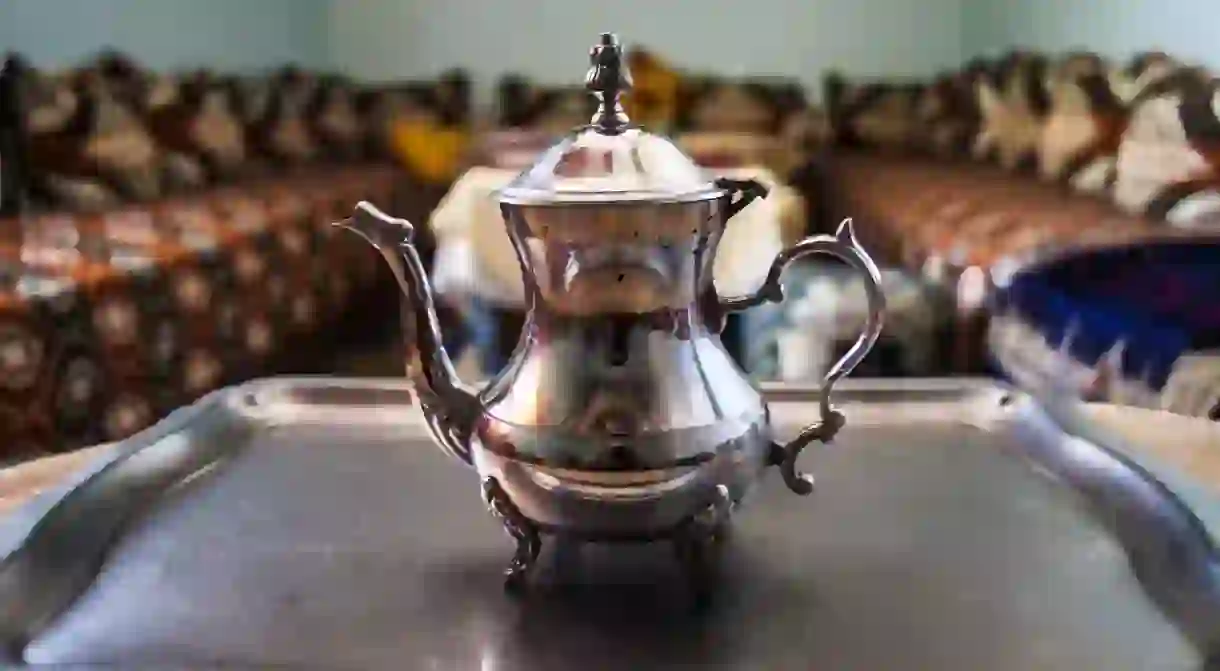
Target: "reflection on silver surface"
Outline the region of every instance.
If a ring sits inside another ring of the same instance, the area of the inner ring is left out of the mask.
[[[919,668],[1060,669],[1191,668],[1124,580],[1139,586],[1179,634],[1204,653],[1214,650],[1218,604],[1214,546],[1189,509],[1168,489],[1060,403],[1043,403],[978,382],[844,383],[839,399],[857,421],[842,435],[843,446],[813,455],[827,481],[812,511],[754,506],[740,523],[733,595],[706,626],[688,616],[655,624],[666,634],[629,634],[651,662],[603,639],[581,639],[581,620],[608,637],[627,635],[620,613],[649,603],[637,617],[672,608],[663,578],[625,551],[615,561],[588,550],[569,570],[609,586],[507,611],[483,583],[495,573],[496,546],[462,493],[445,494],[463,475],[427,458],[406,382],[278,378],[216,394],[118,447],[118,459],[59,498],[0,567],[0,610],[7,649],[16,655],[33,639],[32,662],[93,661],[89,649],[110,661],[137,658],[171,665],[178,651],[200,660],[204,646],[246,639],[245,647],[210,650],[236,663],[286,664],[299,652],[349,668],[390,668],[370,661],[380,631],[417,655],[435,654],[457,665],[482,658],[512,667],[574,661],[577,649],[603,649],[588,668],[649,667],[669,648],[673,661],[708,662],[714,652],[730,668],[807,669],[813,661],[839,668],[892,668],[901,657]],[[765,392],[783,436],[816,412],[817,390],[781,387]],[[275,621],[345,632],[322,652],[309,640],[284,647]],[[139,586],[193,601],[190,610],[217,614],[196,622],[163,598],[150,602],[129,592]],[[304,578],[300,603],[268,619],[251,618]],[[753,646],[775,628],[795,635],[804,620],[823,633]],[[1035,488],[1031,471],[1002,453],[1018,455],[1065,486]],[[1057,492],[1072,492],[1095,513],[1096,524],[1084,524]],[[711,625],[718,653],[679,632]],[[521,622],[542,626],[573,644],[533,637]],[[203,482],[196,477],[229,456],[240,457]],[[235,591],[219,584],[257,579],[269,592],[258,594],[252,583]],[[109,576],[96,585],[98,568],[106,555],[114,556]],[[411,619],[415,601],[429,604],[428,622]],[[923,608],[916,624],[891,614]],[[200,484],[175,496],[165,496],[193,477]],[[776,487],[762,487],[760,503],[774,503]],[[353,616],[356,611],[384,613],[387,622]],[[166,637],[190,636],[193,653]],[[902,637],[899,626],[924,632],[918,640]],[[873,637],[890,630],[885,646]],[[397,657],[400,666],[423,657]]]
[[[682,539],[723,491],[731,503],[742,500],[768,466],[776,465],[792,492],[810,495],[813,479],[796,471],[801,450],[816,441],[829,442],[845,423],[845,415],[830,404],[832,387],[855,367],[878,340],[886,307],[877,267],[854,239],[850,219],[832,236],[813,236],[778,254],[762,287],[753,295],[725,299],[716,294],[711,274],[716,248],[727,219],[767,192],[757,182],[717,180],[718,188],[730,196],[714,201],[599,206],[554,217],[557,208],[501,205],[521,265],[529,308],[521,338],[508,364],[481,392],[473,393],[459,380],[442,342],[431,287],[412,242],[412,226],[362,202],[343,226],[358,233],[382,253],[400,285],[409,374],[430,433],[441,448],[476,469],[490,507],[500,516],[519,545],[507,574],[515,585],[523,581],[536,556],[540,531],[596,540]],[[814,253],[838,257],[863,275],[869,304],[867,323],[853,347],[824,376],[818,419],[785,444],[775,441],[768,409],[757,387],[737,366],[718,339],[726,314],[783,299],[781,275],[791,263]],[[679,270],[667,275],[639,260],[668,257],[676,247]],[[650,479],[623,477],[590,488],[590,477],[608,473],[635,475],[649,471]],[[708,529],[706,541],[723,534],[723,529]],[[685,554],[703,561],[701,551]]]
[[[1187,504],[1161,481],[1129,455],[1138,454],[1120,439],[1099,429],[1080,412],[1079,401],[1053,393],[1038,401],[1026,396],[1012,406],[1014,418],[1011,426],[1023,456],[1046,470],[1081,496],[1100,523],[1106,526],[1126,552],[1132,570],[1147,594],[1199,649],[1210,655],[1209,669],[1220,662],[1220,557],[1212,534]]]
[[[632,83],[617,37],[605,32],[590,52],[586,86],[599,102],[596,116],[548,150],[498,194],[502,217],[521,268],[527,314],[520,338],[507,366],[481,392],[473,393],[458,379],[440,333],[432,288],[413,241],[413,226],[363,201],[340,226],[354,231],[382,253],[400,287],[407,369],[432,437],[443,451],[476,468],[486,501],[519,544],[507,574],[514,583],[528,572],[537,553],[539,531],[603,540],[673,538],[681,555],[701,563],[729,522],[722,503],[740,501],[768,466],[778,466],[791,491],[807,496],[813,481],[795,470],[800,451],[815,441],[829,442],[845,423],[845,415],[831,406],[832,386],[851,371],[877,342],[886,306],[876,265],[853,237],[850,219],[835,234],[809,237],[776,255],[763,286],[751,295],[724,299],[714,288],[712,267],[728,221],[769,191],[757,180],[712,179],[671,141],[630,124],[618,99]],[[719,337],[729,313],[784,299],[780,276],[794,261],[817,253],[838,257],[862,275],[869,303],[867,324],[850,351],[823,378],[819,418],[786,445],[775,442],[767,407],[758,389],[726,352]],[[699,522],[710,516],[718,521],[710,527]]]

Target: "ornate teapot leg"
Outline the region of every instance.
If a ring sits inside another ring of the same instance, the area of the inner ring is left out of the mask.
[[[536,526],[520,513],[496,478],[488,476],[483,480],[483,492],[485,501],[491,513],[500,519],[505,529],[517,544],[513,557],[505,571],[505,588],[511,591],[518,591],[524,587],[529,575],[537,560],[542,546],[541,536]]]
[[[770,463],[779,467],[785,483],[792,492],[804,496],[813,492],[814,480],[811,475],[800,473],[797,469],[797,461],[801,453],[807,446],[815,441],[829,443],[845,423],[845,415],[831,406],[823,395],[823,421],[807,428],[791,441],[784,445],[772,442],[770,458]]]
[[[674,550],[698,602],[704,602],[710,595],[713,587],[719,554],[729,530],[733,507],[728,488],[723,485],[717,485],[715,498],[708,506],[682,525],[674,538]]]

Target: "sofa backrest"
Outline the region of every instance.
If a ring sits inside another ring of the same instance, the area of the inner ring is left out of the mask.
[[[119,52],[107,51],[62,73],[40,70],[18,56],[10,56],[0,80],[0,142],[5,178],[4,214],[11,216],[28,205],[36,209],[97,212],[136,202],[146,202],[266,173],[361,160],[387,160],[393,156],[389,126],[407,108],[432,117],[438,125],[462,125],[469,119],[469,81],[461,70],[446,73],[434,81],[366,84],[328,73],[309,71],[290,65],[252,77],[199,69],[180,73],[155,72]]]
[[[824,81],[824,96],[833,141],[838,147],[999,164],[1002,168],[1079,192],[1111,200],[1121,210],[1178,227],[1220,227],[1220,81],[1213,73],[1158,52],[1141,54],[1120,65],[1088,52],[1049,55],[1017,50],[994,59],[970,61],[957,71],[945,72],[929,81],[853,81],[839,72],[828,73]]]

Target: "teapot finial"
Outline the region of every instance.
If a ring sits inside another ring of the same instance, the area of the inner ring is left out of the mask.
[[[598,44],[590,50],[590,68],[586,76],[586,88],[590,90],[599,101],[598,109],[590,123],[597,131],[610,135],[615,135],[627,129],[631,124],[620,102],[621,95],[631,89],[633,84],[629,71],[623,61],[621,44],[613,33],[602,33]]]

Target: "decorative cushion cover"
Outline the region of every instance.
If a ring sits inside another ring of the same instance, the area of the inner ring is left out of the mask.
[[[634,81],[634,88],[625,95],[623,102],[625,110],[634,121],[650,129],[661,131],[671,128],[677,117],[682,75],[657,55],[645,49],[635,48],[628,52],[628,65]]]
[[[440,123],[433,115],[421,112],[417,113],[407,112],[395,119],[392,126],[391,140],[395,156],[413,175],[429,183],[449,183],[459,176],[470,145],[470,133],[465,129]]]
[[[1102,200],[1080,197],[1054,185],[1013,177],[997,167],[961,161],[931,163],[922,159],[902,159],[857,153],[840,153],[832,161],[842,214],[856,217],[861,235],[870,246],[912,268],[991,266],[1001,262],[1023,260],[1044,250],[1070,245],[1123,240],[1162,234],[1151,221],[1119,213]]]
[[[924,96],[924,85],[919,82],[850,82],[841,74],[833,72],[826,76],[824,96],[835,142],[847,147],[867,148],[888,154],[907,154],[916,148],[920,127],[918,109]]]
[[[7,235],[0,240],[0,460],[126,437],[171,410],[223,384],[265,373],[274,361],[295,350],[308,351],[313,339],[340,317],[350,297],[368,289],[376,278],[367,247],[354,235],[335,236],[330,223],[360,199],[389,202],[399,176],[392,167],[372,164],[323,169],[305,176],[204,192],[192,197],[133,206],[99,215],[47,215],[0,223]]]
[[[873,245],[882,245],[904,262],[918,267],[927,261],[986,266],[1040,251],[1131,234],[1140,237],[1146,229],[1216,230],[1220,225],[1220,80],[1202,68],[1186,67],[1163,55],[1140,55],[1121,73],[1094,53],[1071,53],[1054,57],[1015,51],[993,62],[973,62],[926,85],[917,83],[851,82],[836,73],[826,77],[827,103],[840,151],[834,173],[841,215],[859,217],[861,225],[875,227]],[[940,140],[959,131],[974,132],[968,152],[961,143]],[[919,92],[914,105],[907,105],[909,91]],[[973,101],[962,95],[973,87]],[[894,154],[921,154],[914,159]]]
[[[1007,373],[1028,383],[1049,382],[1055,377],[1077,387],[1077,391],[1094,397],[1157,406],[1189,414],[1215,417],[1220,411],[1220,306],[1215,297],[1220,284],[1220,238],[1185,241],[1147,242],[1072,253],[1017,271],[996,296],[1000,316],[994,321],[991,336],[997,361]]]

